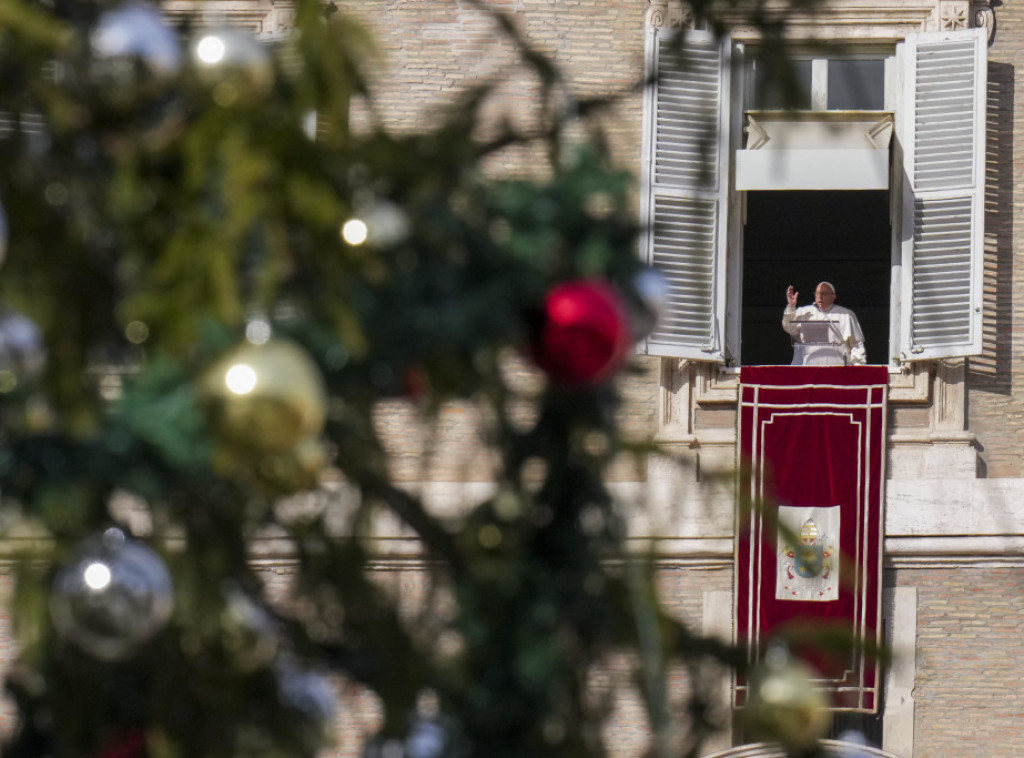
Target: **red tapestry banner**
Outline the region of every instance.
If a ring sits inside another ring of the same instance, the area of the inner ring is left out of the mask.
[[[739,490],[740,515],[736,542],[736,642],[746,648],[751,665],[758,663],[768,642],[777,636],[789,639],[792,652],[808,661],[821,676],[815,683],[831,697],[835,709],[874,713],[878,709],[881,678],[878,661],[869,653],[881,643],[881,602],[887,370],[884,366],[766,366],[741,368],[740,381],[739,434],[741,460]],[[735,690],[737,707],[746,704],[747,683],[739,676]]]

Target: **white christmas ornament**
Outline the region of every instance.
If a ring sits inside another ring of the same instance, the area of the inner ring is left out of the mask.
[[[273,85],[274,76],[272,59],[266,47],[254,38],[238,29],[227,27],[201,30],[194,37],[191,47],[193,60],[199,79],[209,88],[214,102],[225,107],[240,103],[252,102],[268,94]]]
[[[71,560],[60,568],[55,577],[50,598],[50,615],[58,634],[92,656],[104,660],[120,660],[130,657],[163,628],[172,613],[173,589],[170,574],[161,558],[147,545],[128,539],[120,529],[110,528],[101,535],[85,541]]]
[[[410,221],[404,210],[399,206],[391,201],[377,198],[358,207],[354,217],[348,220],[343,227],[342,236],[350,245],[357,245],[366,242],[378,247],[387,247],[401,243],[408,238],[410,230]]]

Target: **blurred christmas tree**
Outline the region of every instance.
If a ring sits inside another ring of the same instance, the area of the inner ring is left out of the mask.
[[[626,552],[621,513],[602,481],[608,462],[630,451],[616,424],[615,377],[634,342],[659,314],[659,279],[636,259],[631,178],[612,167],[586,117],[603,103],[579,101],[571,114],[578,139],[566,138],[562,85],[551,62],[518,41],[540,79],[548,122],[538,134],[476,133],[487,86],[471,90],[435,127],[399,137],[372,123],[357,132],[348,127],[352,99],[373,104],[363,71],[373,44],[358,26],[318,0],[299,1],[293,34],[266,44],[230,28],[171,28],[153,6],[95,0],[0,2],[0,196],[5,214],[0,301],[0,484],[6,528],[39,537],[19,566],[13,607],[19,655],[6,680],[19,712],[5,756],[311,756],[330,746],[333,674],[357,681],[376,692],[385,710],[382,731],[365,745],[366,758],[600,756],[607,705],[588,685],[588,676],[618,653],[632,654],[652,730],[652,755],[683,755],[707,733],[712,686],[694,674],[686,703],[670,712],[667,673],[734,659],[730,648],[700,638],[660,608],[648,565]],[[373,415],[377,403],[398,397],[416,404],[425,423],[446,400],[469,399],[484,410],[497,470],[494,494],[465,514],[443,518],[394,482]],[[430,597],[445,610],[411,622],[370,576],[373,527],[382,511],[395,517],[418,538],[431,573]],[[272,603],[251,566],[249,546],[268,530],[288,538],[296,557],[296,580],[287,603]],[[551,161],[545,180],[489,179],[481,167],[498,149],[526,142],[544,146]],[[531,361],[547,379],[534,394],[510,380],[509,366]],[[132,534],[133,515],[144,515],[145,533]]]

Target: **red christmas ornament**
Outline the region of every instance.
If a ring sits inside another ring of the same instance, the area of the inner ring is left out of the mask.
[[[147,755],[146,744],[146,737],[144,729],[138,727],[120,730],[115,734],[109,736],[100,752],[95,754],[95,758],[143,758]]]
[[[429,389],[429,380],[425,372],[421,367],[413,365],[406,368],[403,374],[403,388],[402,393],[405,398],[411,401],[419,401],[426,395]]]
[[[624,362],[631,343],[627,312],[620,298],[610,285],[600,281],[578,280],[563,283],[548,293],[544,305],[544,316],[540,334],[531,347],[534,360],[554,382],[576,386],[592,385],[610,377]]]

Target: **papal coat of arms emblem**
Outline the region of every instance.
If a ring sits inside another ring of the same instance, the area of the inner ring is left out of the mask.
[[[820,602],[838,599],[838,570],[837,547],[839,543],[839,506],[827,507],[804,507],[780,506],[779,513],[780,527],[776,599],[783,600],[816,601]]]

